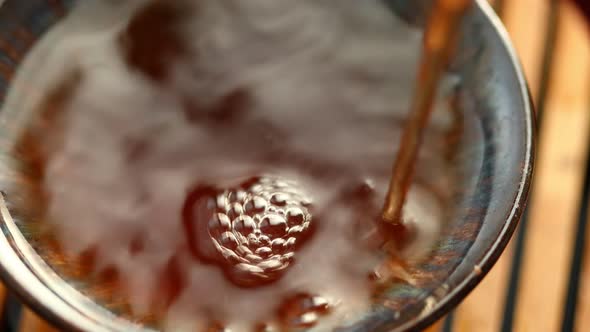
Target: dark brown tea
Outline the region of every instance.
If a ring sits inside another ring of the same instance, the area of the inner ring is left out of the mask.
[[[141,2],[84,1],[42,39],[24,62],[2,112],[5,136],[2,147],[12,158],[9,165],[16,174],[10,182],[0,184],[18,224],[31,230],[30,239],[60,276],[85,285],[84,294],[122,315],[168,331],[263,331],[304,329],[329,330],[356,319],[369,310],[380,292],[395,283],[413,283],[411,266],[426,259],[441,235],[453,175],[449,170],[447,135],[454,122],[445,102],[438,102],[417,160],[415,182],[408,194],[401,225],[384,225],[380,219],[395,152],[391,144],[399,141],[411,94],[421,36],[388,11],[380,1],[200,0],[153,1]]]

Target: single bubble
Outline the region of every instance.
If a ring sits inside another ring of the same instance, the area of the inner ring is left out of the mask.
[[[227,212],[228,217],[232,220],[236,219],[237,218],[243,214],[243,208],[241,204],[236,202],[232,203],[231,203],[230,207]]]
[[[261,246],[261,244],[259,238],[256,234],[252,233],[247,236],[248,242],[248,246],[253,248],[255,249]]]
[[[270,246],[271,242],[271,240],[268,236],[264,235],[259,235],[258,238],[259,242],[261,246]]]
[[[217,208],[223,211],[227,210],[228,204],[227,198],[225,194],[220,194],[222,195],[218,195],[216,200]]]
[[[284,250],[286,241],[282,238],[277,238],[279,239],[275,239],[271,242],[271,246],[273,253],[282,253]]]
[[[266,209],[267,205],[267,200],[259,196],[253,196],[251,199],[246,202],[244,208],[246,213],[250,215],[263,213]]]
[[[271,238],[281,237],[287,234],[288,228],[286,220],[282,216],[275,214],[266,214],[262,219],[260,223],[260,228],[263,233]]]
[[[291,198],[290,197],[288,194],[284,193],[276,193],[272,195],[270,201],[271,203],[277,206],[285,206],[287,205],[287,201]]]
[[[221,234],[220,240],[220,244],[227,248],[231,250],[235,250],[238,246],[238,241],[233,233],[229,232],[224,232],[226,233]]]
[[[249,216],[245,215],[239,215],[233,222],[233,230],[245,236],[249,235],[250,234],[255,230],[256,226],[253,219]]]
[[[268,258],[272,253],[273,251],[271,248],[267,247],[261,247],[257,249],[255,253],[260,256],[264,258]]]
[[[243,190],[236,190],[238,191],[233,191],[229,193],[228,197],[228,201],[231,203],[238,202],[242,202],[246,199],[247,195],[247,192]]]
[[[286,214],[287,222],[290,227],[298,225],[302,225],[306,218],[305,214],[301,208],[297,207],[292,207],[290,208],[289,208]]]
[[[216,234],[220,234],[231,230],[231,222],[227,215],[226,215],[222,213],[215,213],[211,218],[209,221],[208,227],[210,232]]]

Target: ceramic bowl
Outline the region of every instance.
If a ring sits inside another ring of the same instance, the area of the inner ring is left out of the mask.
[[[462,41],[448,73],[459,82],[457,103],[467,119],[463,137],[459,144],[454,166],[465,180],[456,183],[448,209],[450,221],[430,258],[413,269],[417,277],[415,284],[392,287],[385,293],[383,301],[356,321],[346,323],[342,331],[398,331],[419,330],[434,322],[452,309],[479,283],[499,257],[514,231],[523,211],[532,175],[534,148],[534,115],[523,73],[505,30],[486,1],[479,0],[464,21]],[[147,329],[123,318],[86,297],[80,289],[80,283],[67,282],[51,268],[50,253],[39,248],[25,221],[14,219],[9,210],[10,196],[0,199],[0,274],[5,284],[29,306],[47,320],[64,330],[97,331],[123,331]],[[77,0],[6,0],[0,9],[0,96],[4,96],[21,61],[39,37],[64,16]],[[386,6],[415,29],[420,30],[429,7],[429,1],[388,0]],[[11,176],[7,172],[0,177]]]

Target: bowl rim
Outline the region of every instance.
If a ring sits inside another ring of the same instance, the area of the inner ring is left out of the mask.
[[[419,331],[434,323],[460,303],[479,283],[491,269],[502,253],[514,232],[523,213],[528,196],[534,167],[535,125],[535,116],[530,95],[521,65],[506,30],[488,2],[484,0],[475,0],[477,9],[481,11],[499,38],[512,68],[510,69],[517,77],[525,125],[523,136],[525,140],[524,157],[520,180],[511,209],[498,236],[480,260],[476,263],[473,271],[446,294],[436,304],[427,314],[416,317],[397,327],[394,331]],[[0,215],[2,230],[0,238],[0,277],[9,290],[13,292],[32,310],[54,325],[69,331],[118,331],[122,328],[133,330],[150,331],[144,328],[110,314],[114,319],[109,326],[75,307],[65,298],[54,292],[33,270],[30,260],[23,259],[27,256],[36,255],[33,249],[22,236],[10,214],[2,193],[0,197]],[[42,269],[48,274],[56,274],[46,267],[35,266],[37,273]],[[101,316],[110,313],[105,309]],[[4,4],[5,0],[0,0],[0,7]]]
[[[511,209],[498,236],[480,260],[474,264],[472,272],[440,299],[432,309],[425,315],[412,319],[398,327],[394,331],[421,331],[439,320],[459,304],[481,281],[496,263],[513,235],[525,210],[534,171],[536,139],[535,113],[531,95],[521,64],[508,32],[488,1],[484,0],[475,0],[477,5],[486,18],[500,39],[501,45],[508,56],[508,59],[517,78],[525,122],[523,137],[525,141],[523,164],[516,196],[511,204]]]

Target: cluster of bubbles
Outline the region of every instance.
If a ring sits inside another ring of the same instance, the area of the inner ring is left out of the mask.
[[[293,261],[297,249],[308,239],[312,232],[312,216],[309,210],[311,202],[295,182],[270,176],[251,178],[235,187],[221,190],[213,188],[197,189],[190,208],[204,211],[193,211],[189,216],[196,216],[190,222],[193,229],[207,229],[198,238],[209,243],[194,245],[193,251],[200,257],[213,262],[223,268],[230,280],[235,284],[242,287],[252,287],[267,284],[278,280]],[[206,223],[206,227],[200,227],[194,223]],[[207,216],[209,220],[203,220],[202,216]],[[193,230],[187,234],[195,234]]]

